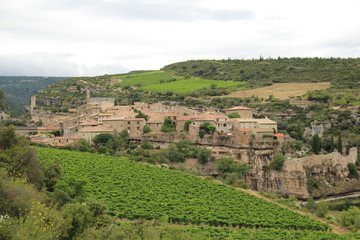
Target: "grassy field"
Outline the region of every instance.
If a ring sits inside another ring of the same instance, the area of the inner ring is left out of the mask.
[[[159,83],[168,81],[174,79],[180,79],[182,78],[177,78],[171,75],[175,74],[172,72],[152,71],[154,72],[151,72],[136,74],[122,76],[118,76],[111,78],[115,81],[112,82],[117,82],[116,85],[119,86],[133,86],[137,85],[140,86],[144,86],[154,84],[159,84]]]
[[[243,98],[245,97],[249,97],[253,95],[266,99],[271,95],[275,96],[274,97],[282,100],[290,98],[292,96],[300,96],[305,94],[309,91],[320,90],[330,88],[331,84],[328,82],[323,82],[319,83],[276,83],[270,86],[264,87],[248,90],[237,91],[223,97],[239,97]]]
[[[237,82],[221,81],[201,79],[197,79],[193,79],[179,80],[177,81],[160,84],[146,85],[148,86],[141,87],[141,89],[150,91],[159,92],[165,93],[170,91],[174,93],[183,94],[187,94],[199,89],[205,88],[209,88],[212,84],[215,84],[217,88],[223,88],[240,87],[245,85],[245,83],[241,82]]]

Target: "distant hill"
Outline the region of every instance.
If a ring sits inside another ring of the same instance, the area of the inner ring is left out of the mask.
[[[182,76],[191,76],[217,80],[236,81],[244,81],[249,83],[249,86],[265,86],[274,83],[305,82],[330,82],[334,85],[345,85],[360,81],[360,58],[350,58],[346,59],[340,58],[288,58],[266,59],[260,59],[254,60],[194,60],[176,63],[165,66],[162,71],[173,71]]]
[[[318,100],[323,101],[325,98],[344,106],[343,102],[358,105],[360,84],[360,58],[351,58],[347,59],[337,58],[279,58],[277,59],[235,60],[194,60],[170,64],[158,71],[138,71],[125,74],[70,78],[50,86],[38,94],[38,106],[44,106],[56,111],[61,111],[78,106],[86,100],[86,89],[90,90],[92,96],[106,96],[115,98],[117,104],[124,105],[137,101],[154,102],[180,102],[186,105],[195,105],[202,106],[208,102],[207,97],[214,96],[245,98],[241,96],[252,97],[246,93],[242,95],[243,90],[254,89],[272,85],[276,83],[320,83],[321,87],[311,86],[293,94],[282,94],[282,99],[305,94],[309,91],[309,100]],[[270,95],[278,96],[271,92]],[[327,87],[323,87],[325,83]]]
[[[40,90],[47,87],[50,84],[61,81],[66,79],[66,77],[39,77],[17,76],[0,76],[0,89],[4,94],[6,108],[14,114],[18,115],[26,111],[25,106],[29,101],[31,96],[36,94]]]

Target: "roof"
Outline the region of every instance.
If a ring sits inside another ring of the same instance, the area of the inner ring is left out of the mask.
[[[149,120],[148,119],[147,123],[163,123],[165,118],[164,116],[151,116]]]
[[[114,132],[114,130],[115,129],[104,126],[97,126],[93,127],[85,127],[81,129],[80,128],[78,132]]]
[[[284,136],[284,134],[282,133],[275,133],[274,136],[278,138],[283,138]]]
[[[38,127],[38,129],[37,127],[38,131],[53,131],[60,130],[60,127]]]
[[[249,119],[243,118],[235,118],[231,119],[231,122],[251,122],[256,123],[257,121],[257,119],[247,118]]]
[[[253,130],[257,131],[255,132],[262,133],[272,133],[275,131],[273,129],[265,128],[258,128]]]
[[[80,140],[81,138],[82,137],[74,136],[66,136],[62,137],[56,137],[53,139],[58,140]]]
[[[99,125],[99,123],[97,122],[98,121],[92,120],[87,119],[83,121],[78,125],[82,126],[86,126]]]
[[[178,118],[177,116],[177,121],[183,121],[192,120],[196,118],[196,116],[179,116]]]
[[[236,129],[239,130],[241,132],[253,132],[253,129],[249,128],[240,128]]]
[[[252,110],[252,108],[245,107],[241,106],[237,106],[232,108],[226,109],[225,110],[225,111],[240,110]]]
[[[274,124],[278,124],[276,122],[267,118],[263,118],[265,119],[256,119],[256,121],[260,124],[269,124],[273,125]]]

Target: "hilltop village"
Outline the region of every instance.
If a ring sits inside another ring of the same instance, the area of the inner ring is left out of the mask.
[[[39,143],[45,143],[54,146],[64,146],[83,139],[91,143],[92,139],[97,135],[103,133],[117,134],[125,130],[129,133],[129,138],[138,138],[146,134],[157,135],[162,135],[166,132],[175,132],[184,134],[191,141],[201,143],[207,133],[213,136],[223,136],[222,139],[228,139],[221,144],[229,145],[249,145],[253,139],[273,138],[281,140],[285,136],[281,133],[277,133],[277,123],[267,118],[257,119],[253,117],[253,109],[246,107],[239,106],[227,109],[222,113],[214,110],[198,109],[181,106],[168,106],[160,103],[150,104],[139,102],[126,106],[115,106],[115,102],[114,98],[88,98],[88,102],[76,109],[70,109],[68,113],[55,113],[44,111],[36,110],[36,98],[33,96],[31,107],[31,120],[35,122],[41,122],[42,126],[38,128],[38,135],[31,136],[31,141]],[[60,136],[53,137],[41,133],[59,131]],[[204,123],[217,127],[212,129],[203,131]],[[164,124],[170,126],[171,130],[164,130]]]

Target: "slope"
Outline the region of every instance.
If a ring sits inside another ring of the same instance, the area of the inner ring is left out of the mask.
[[[265,228],[313,230],[328,230],[329,226],[279,206],[230,187],[218,184],[196,177],[181,173],[133,162],[123,158],[117,158],[100,155],[59,150],[38,148],[39,156],[42,161],[52,161],[59,159],[66,180],[72,177],[82,178],[88,182],[86,189],[89,194],[107,203],[111,212],[121,218],[132,219],[142,218],[149,219],[157,219],[165,215],[168,216],[170,222],[199,224],[204,223],[215,226],[235,226],[251,228]]]

